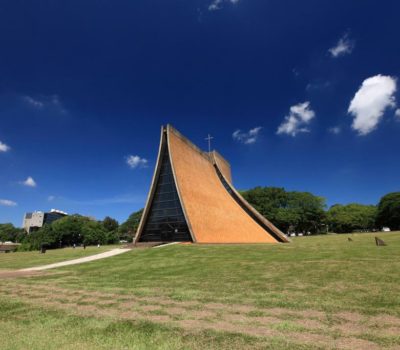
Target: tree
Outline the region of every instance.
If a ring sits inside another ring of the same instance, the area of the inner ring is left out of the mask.
[[[284,232],[288,232],[292,228],[297,231],[310,232],[316,233],[320,231],[325,218],[325,198],[319,197],[307,192],[286,192],[284,188],[266,187],[257,187],[246,191],[242,192],[243,197],[258,211],[272,222],[280,229]]]
[[[394,192],[385,195],[381,199],[378,205],[377,215],[376,219],[376,223],[377,227],[381,228],[386,226],[393,230],[400,230],[400,192]]]
[[[82,230],[83,243],[87,245],[103,244],[107,243],[107,232],[102,223],[95,221],[89,221],[84,223]]]
[[[4,224],[0,224],[0,241],[5,242],[5,241],[20,242],[26,235],[25,231],[22,229],[14,227],[14,225],[10,223],[6,223]]]
[[[322,197],[314,195],[308,192],[298,192],[294,191],[292,192],[288,192],[288,196],[286,208],[287,216],[288,219],[285,226],[290,225],[294,226],[295,230],[299,232],[307,232],[316,233],[321,231],[321,227],[325,219],[325,199]]]
[[[287,193],[284,188],[268,187],[256,187],[246,191],[241,192],[242,196],[258,211],[264,216],[273,222],[279,222],[278,216],[280,219],[282,216],[280,210],[286,206],[287,202]]]
[[[106,231],[108,232],[117,231],[119,226],[119,225],[118,221],[108,216],[106,216],[103,221],[103,225]]]
[[[53,234],[58,241],[58,246],[78,244],[82,243],[83,239],[83,234],[82,229],[85,224],[91,220],[89,218],[79,215],[75,214],[75,215],[66,216],[56,221],[51,224]]]
[[[27,249],[39,249],[42,243],[46,243],[49,248],[58,248],[64,246],[70,246],[74,244],[78,245],[83,243],[87,245],[98,244],[114,243],[118,241],[117,230],[108,232],[105,228],[102,222],[93,221],[86,217],[74,214],[74,215],[64,217],[56,221],[49,225],[46,225],[37,231],[27,236],[26,242],[28,246]]]
[[[370,205],[365,205],[354,203],[346,205],[342,205],[338,204],[334,205],[328,210],[327,215],[327,222],[332,232],[343,233],[357,231],[369,231],[373,229],[375,225],[375,221],[377,209],[376,206]]]
[[[120,225],[119,230],[120,239],[132,240],[135,235],[137,230],[143,213],[143,209],[139,210],[139,211],[132,213],[126,221]]]
[[[58,235],[53,230],[52,225],[46,225],[37,231],[28,235],[25,243],[27,244],[27,249],[33,250],[37,250],[41,248],[42,244],[46,244],[48,248],[57,248],[59,245]]]

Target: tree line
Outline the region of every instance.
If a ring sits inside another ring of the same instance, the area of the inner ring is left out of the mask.
[[[357,231],[365,231],[380,230],[384,227],[388,227],[392,230],[400,230],[400,192],[396,192],[390,193],[382,197],[377,205],[366,205],[355,203],[345,205],[339,204],[332,205],[327,211],[325,198],[314,195],[308,192],[287,191],[283,188],[269,187],[257,187],[243,192],[241,192],[242,196],[262,214],[278,227],[282,231],[286,233],[291,232],[299,232],[324,233],[328,232],[345,233]]]
[[[23,229],[14,227],[11,223],[0,224],[0,241],[4,242],[8,241],[22,243],[20,250],[34,250],[39,249],[44,244],[49,248],[58,248],[76,245],[85,245],[110,244],[117,243],[121,241],[131,242],[135,234],[140,221],[142,210],[131,214],[126,222],[119,225],[118,221],[108,216],[103,221],[95,221],[87,217],[76,214],[63,217],[53,222],[52,224],[46,225],[34,232],[27,234]]]
[[[379,230],[383,227],[388,227],[392,230],[400,230],[400,192],[390,193],[382,197],[377,205],[366,205],[355,203],[345,205],[336,204],[327,209],[325,198],[307,192],[287,191],[283,188],[269,187],[257,187],[241,192],[242,196],[264,216],[277,226],[280,230],[286,233],[295,232],[325,233],[329,232],[344,233],[359,231],[366,231]],[[117,243],[121,241],[132,242],[139,224],[144,209],[131,214],[125,222],[120,225],[116,219],[108,217],[101,221],[94,221],[87,217],[76,214],[64,217],[28,235],[23,229],[17,228],[10,223],[0,224],[0,242],[9,241],[22,243],[22,249],[39,249],[44,242],[51,248],[55,248],[82,244],[89,245]]]

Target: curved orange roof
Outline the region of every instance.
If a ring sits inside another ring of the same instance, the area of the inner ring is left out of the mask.
[[[250,217],[234,199],[223,185],[217,173],[210,155],[200,151],[184,138],[173,128],[168,127],[168,142],[172,164],[175,174],[176,182],[186,216],[196,242],[201,243],[277,243],[276,239],[265,231],[254,219]]]
[[[216,152],[209,153],[203,152],[171,126],[163,127],[159,153],[163,148],[168,147],[169,155],[177,192],[192,240],[197,243],[267,243],[288,242],[287,237],[246,202],[231,184],[231,173],[229,163]],[[156,180],[160,170],[160,153],[159,155],[151,189],[135,242],[139,242],[142,231],[150,211],[150,206],[154,193]]]

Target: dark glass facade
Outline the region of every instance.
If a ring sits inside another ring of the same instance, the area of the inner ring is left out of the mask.
[[[142,233],[139,239],[140,242],[152,242],[169,241],[173,242],[178,241],[192,241],[191,237],[183,212],[179,199],[172,171],[168,149],[165,141],[161,161],[161,165],[158,177],[156,181],[155,190],[150,207]]]
[[[61,218],[67,215],[55,212],[49,212],[44,214],[44,218],[43,225],[47,224],[48,225]]]

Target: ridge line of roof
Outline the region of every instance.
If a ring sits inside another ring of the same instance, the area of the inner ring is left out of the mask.
[[[215,150],[211,151],[222,161],[231,169],[231,167],[230,162],[217,151]]]
[[[176,129],[170,124],[167,124],[166,128],[168,133],[168,131],[171,131],[172,132],[189,146],[195,151],[205,158],[207,160],[212,163],[212,158],[208,152],[203,151],[185,136]]]
[[[183,134],[170,124],[168,124],[164,127],[167,131],[169,130],[172,132],[188,145],[205,158],[212,163],[214,163],[214,161],[213,157],[214,153],[223,161],[224,161],[229,168],[231,168],[230,162],[224,157],[216,150],[215,149],[210,152],[203,151],[201,148],[196,145],[189,139],[185,136]]]

